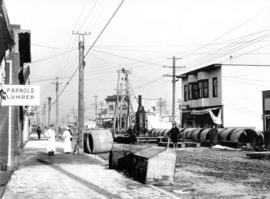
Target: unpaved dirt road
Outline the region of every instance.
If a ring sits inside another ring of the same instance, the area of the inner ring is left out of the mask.
[[[270,198],[270,160],[260,160],[248,159],[246,156],[246,151],[226,151],[218,150],[202,147],[198,148],[184,148],[177,151],[177,158],[175,183],[172,187],[164,187],[166,190],[171,191],[183,198],[260,198]]]
[[[251,198],[253,199],[258,198],[270,198],[270,160],[260,160],[250,159],[245,156],[251,151],[233,150],[223,150],[213,149],[206,147],[199,147],[197,148],[181,148],[176,151],[177,155],[176,171],[174,185],[170,186],[160,186],[158,187],[172,193],[180,198],[187,199],[222,199],[241,198],[245,199]],[[134,151],[138,151],[142,149],[150,147],[152,145],[125,145],[117,144],[115,147],[123,149],[131,149]],[[108,154],[102,157],[108,160]]]

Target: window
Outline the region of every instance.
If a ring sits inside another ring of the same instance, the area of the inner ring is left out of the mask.
[[[213,92],[212,90],[213,94],[213,97],[218,97],[218,86],[217,77],[214,77],[212,80]]]
[[[199,89],[198,94],[199,92],[199,98],[208,98],[209,96],[209,92],[208,79],[204,79],[206,80],[200,80],[199,82],[199,86],[198,91]]]
[[[265,98],[264,101],[264,110],[266,111],[270,111],[270,98]]]
[[[191,100],[192,100],[192,84],[189,83],[188,86],[188,99]]]
[[[114,105],[109,105],[109,111],[114,111]]]
[[[196,82],[192,82],[194,83],[189,83],[187,88],[185,89],[188,89],[188,98],[189,100],[193,100],[198,99],[199,95],[198,83]]]
[[[203,85],[202,81],[199,81],[198,84],[198,96],[199,94],[198,98],[202,98],[203,94]]]
[[[187,101],[188,99],[188,85],[184,85],[184,101]]]
[[[198,83],[192,83],[192,99],[198,99],[199,95],[198,92]]]
[[[208,79],[204,79],[206,80],[199,80],[198,85],[198,98],[208,98],[209,96],[209,90],[208,83]]]

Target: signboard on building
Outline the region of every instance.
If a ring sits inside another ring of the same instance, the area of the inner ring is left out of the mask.
[[[39,106],[40,104],[40,87],[37,85],[3,85],[3,89],[6,93],[6,99],[2,99],[2,106]]]

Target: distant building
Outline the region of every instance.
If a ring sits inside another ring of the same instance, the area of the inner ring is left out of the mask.
[[[270,132],[270,90],[266,90],[268,91],[264,91],[262,92],[263,102],[263,130],[266,131]]]
[[[106,122],[111,121],[112,124],[113,122],[115,111],[116,106],[117,102],[117,95],[113,95],[111,96],[107,96],[106,100],[105,98],[106,104],[106,109],[102,111],[103,115],[103,122],[108,121]],[[124,122],[126,117],[127,116],[128,110],[128,99],[127,96],[122,104],[122,110],[120,114],[123,119]]]
[[[243,126],[256,128],[262,130],[261,105],[262,102],[261,97],[261,88],[251,88],[250,85],[240,84],[235,84],[231,81],[224,81],[227,76],[232,75],[236,67],[225,67],[220,64],[215,64],[189,71],[178,76],[182,81],[182,93],[183,101],[180,107],[181,109],[182,127],[197,127],[206,128],[215,126],[222,127],[239,127]],[[241,69],[241,67],[237,67],[237,70]],[[246,70],[243,66],[242,70]]]
[[[117,101],[117,95],[113,95],[111,96],[107,96],[107,98],[105,99],[107,107],[106,116],[108,118],[112,118],[114,117],[115,109]],[[123,109],[124,111],[123,110],[123,115],[127,114],[127,108],[128,104],[127,101],[128,101],[126,97],[125,102]]]
[[[114,95],[112,96],[107,96],[107,98],[105,99],[107,107],[107,111],[106,116],[108,118],[112,118],[114,117],[114,113],[116,105],[116,97],[118,96]]]

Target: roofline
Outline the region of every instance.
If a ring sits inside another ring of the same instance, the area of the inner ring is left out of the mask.
[[[216,63],[217,64],[213,64],[209,65],[199,68],[194,69],[189,71],[176,76],[178,78],[183,78],[188,77],[186,76],[192,74],[197,73],[204,70],[209,70],[215,68],[219,68],[223,65],[222,64]]]

